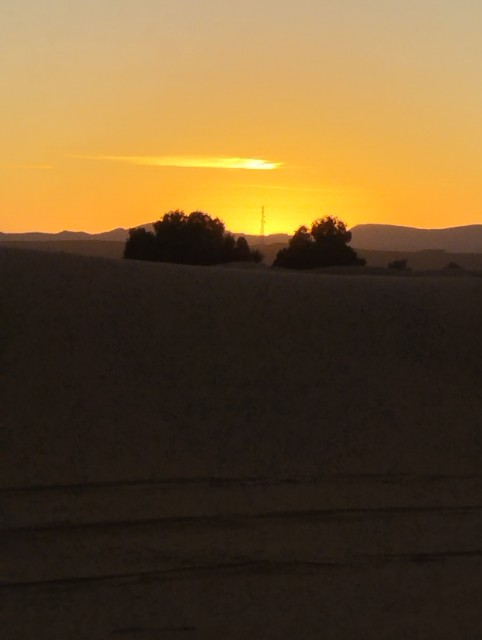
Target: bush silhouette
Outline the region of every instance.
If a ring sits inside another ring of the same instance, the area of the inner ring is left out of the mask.
[[[408,263],[406,259],[402,260],[397,260],[393,261],[388,264],[388,268],[397,270],[404,271],[408,269]]]
[[[356,253],[348,244],[351,240],[351,232],[347,230],[345,223],[333,216],[326,216],[313,222],[310,230],[305,226],[300,226],[289,242],[289,246],[279,251],[272,266],[296,269],[308,269],[320,267],[353,265],[360,266],[367,264],[365,260],[358,257]]]
[[[183,211],[175,210],[167,213],[158,221],[153,224],[154,232],[147,231],[142,228],[131,229],[124,249],[124,258],[133,259],[199,265],[210,265],[236,261],[260,262],[263,257],[259,251],[251,250],[245,238],[241,237],[237,239],[230,233],[226,232],[224,223],[217,218],[213,218],[204,212],[196,211],[186,215]]]

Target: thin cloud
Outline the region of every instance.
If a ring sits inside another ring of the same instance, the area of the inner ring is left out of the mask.
[[[272,162],[264,159],[252,158],[228,157],[182,156],[120,156],[98,155],[96,156],[75,156],[87,159],[118,162],[132,164],[138,166],[161,167],[198,168],[225,169],[252,170],[275,170],[283,164],[279,162]]]
[[[17,169],[40,170],[49,170],[54,169],[54,165],[46,164],[38,164],[20,163],[16,164],[12,163],[0,163],[0,169]]]
[[[338,193],[343,190],[342,188],[332,187],[320,188],[312,187],[314,188],[306,187],[295,187],[275,185],[255,184],[238,184],[237,187],[247,188],[251,188],[267,190],[291,191],[298,192],[304,192],[323,193],[327,194],[334,193]]]

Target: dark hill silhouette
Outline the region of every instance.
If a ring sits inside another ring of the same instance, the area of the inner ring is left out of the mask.
[[[286,246],[288,243],[291,237],[290,235],[285,233],[271,234],[265,236],[248,234],[240,233],[233,234],[237,237],[245,237],[249,244],[255,244],[260,245],[264,244],[269,245],[279,244],[281,246]]]
[[[389,252],[445,251],[449,253],[468,254],[482,254],[482,225],[473,225],[440,229],[422,229],[401,226],[380,224],[363,224],[351,227],[352,239],[351,245],[357,250]],[[92,241],[117,242],[125,242],[128,236],[128,229],[117,228],[106,232],[90,234],[86,232],[64,231],[57,233],[30,232],[26,233],[0,233],[0,243],[9,242],[49,243],[53,248],[57,242],[70,243],[79,242],[82,249],[81,253],[93,253],[85,247]],[[251,234],[233,233],[235,237],[244,236],[250,245],[261,250],[265,255],[265,263],[271,264],[278,251],[287,245],[291,236],[287,234],[273,234],[263,237]],[[139,226],[150,232],[153,228],[151,222]],[[95,251],[96,254],[101,255],[101,251]],[[362,257],[370,257],[361,253]]]
[[[11,248],[16,248],[22,250],[31,250],[58,253],[68,253],[78,255],[93,256],[116,259],[122,259],[125,243],[125,241],[81,239],[67,240],[43,240],[39,241],[33,240],[27,240],[5,241],[0,238],[0,247]]]
[[[352,234],[352,246],[358,249],[393,251],[443,250],[457,253],[482,253],[482,225],[472,225],[439,229],[422,229],[402,226],[379,224],[363,224],[354,226],[351,230]]]
[[[451,262],[457,264],[464,269],[471,271],[482,271],[482,253],[456,252],[446,252],[442,250],[402,251],[387,251],[377,250],[357,249],[357,254],[366,259],[368,265],[372,267],[386,267],[391,262],[401,260],[407,260],[410,268],[416,270],[436,270],[445,269]]]
[[[482,271],[482,253],[452,253],[434,250],[411,252],[380,251],[359,249],[357,252],[359,256],[366,259],[368,267],[381,268],[386,268],[389,262],[394,260],[407,259],[411,270],[438,270],[443,269],[451,262],[455,262],[465,269]],[[30,250],[67,253],[89,256],[95,256],[116,259],[122,259],[125,243],[121,241],[98,240],[32,241],[4,241],[0,240],[0,246]],[[285,247],[287,243],[271,244],[267,244],[251,245],[253,249],[259,249],[264,255],[263,264],[270,266],[273,262],[279,250]]]
[[[58,233],[31,232],[21,233],[4,233],[0,232],[0,241],[16,242],[19,241],[33,241],[37,242],[54,241],[88,240],[93,239],[93,235],[86,232],[77,232],[64,230]]]
[[[101,240],[119,242],[125,242],[130,230],[120,227],[111,230],[98,233],[91,233],[80,231],[70,231],[66,230],[56,233],[38,232],[10,233],[0,232],[0,242],[17,242],[24,241],[31,242],[84,241]],[[244,237],[249,244],[274,244],[276,243],[284,245],[288,243],[290,236],[287,234],[272,234],[264,236],[241,233],[232,233],[236,238],[240,237]],[[134,228],[143,228],[147,231],[153,231],[153,223],[145,223]]]
[[[70,231],[66,230],[56,233],[33,232],[19,233],[4,233],[0,232],[0,242],[18,242],[22,241],[31,242],[60,242],[83,241],[103,240],[110,241],[125,241],[129,232],[122,228],[117,228],[112,230],[95,234],[79,231]]]

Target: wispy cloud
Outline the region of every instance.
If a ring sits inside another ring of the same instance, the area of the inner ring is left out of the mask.
[[[272,190],[302,192],[306,193],[310,192],[315,193],[322,193],[326,194],[337,193],[344,190],[342,188],[334,187],[295,187],[279,185],[253,184],[239,184],[236,186],[243,188],[250,188],[266,190]]]
[[[162,167],[199,168],[224,169],[259,170],[274,170],[280,167],[283,163],[269,161],[264,159],[252,158],[228,157],[194,156],[123,156],[98,155],[94,156],[75,156],[81,158],[94,160],[119,162],[131,164],[139,166]]]
[[[15,169],[40,170],[49,170],[54,169],[54,165],[46,164],[17,163],[0,163],[0,169],[8,169],[6,170]]]

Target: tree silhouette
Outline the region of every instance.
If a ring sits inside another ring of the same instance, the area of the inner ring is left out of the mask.
[[[131,229],[124,249],[124,258],[198,265],[209,265],[237,261],[261,262],[263,256],[257,251],[251,250],[245,238],[240,237],[236,240],[231,233],[226,232],[224,223],[220,220],[200,211],[195,211],[188,215],[178,209],[167,213],[158,221],[153,224],[154,232],[147,231],[142,228]]]
[[[130,230],[128,239],[126,242],[124,250],[124,258],[133,259],[146,260],[151,261],[156,259],[156,246],[154,234],[141,227]]]
[[[272,266],[296,269],[308,269],[320,267],[348,265],[365,265],[366,261],[358,257],[356,253],[348,244],[351,240],[351,232],[347,230],[345,223],[333,216],[326,216],[313,222],[310,230],[305,226],[300,226],[289,242],[289,246],[279,251]]]

